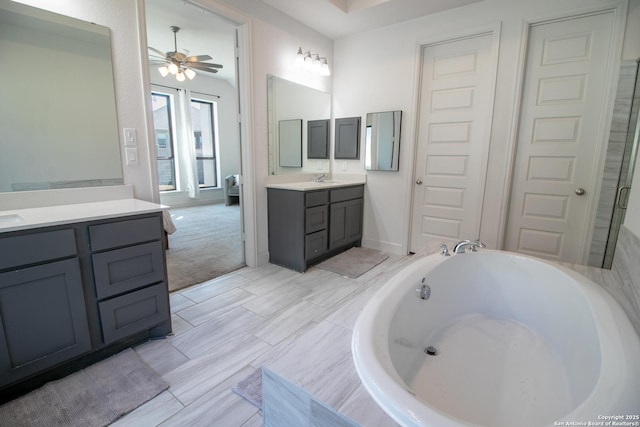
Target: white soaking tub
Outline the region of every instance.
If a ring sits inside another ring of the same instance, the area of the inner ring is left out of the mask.
[[[403,426],[544,426],[605,424],[615,415],[640,425],[640,339],[619,304],[604,289],[577,273],[534,258],[507,252],[483,250],[447,257],[437,254],[417,260],[395,276],[370,300],[358,319],[353,335],[352,348],[355,365],[365,387],[382,409]]]

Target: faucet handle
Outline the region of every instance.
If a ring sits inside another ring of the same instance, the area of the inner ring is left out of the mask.
[[[448,248],[446,244],[442,243],[440,246],[441,252],[439,253],[443,256],[450,256],[450,254]]]
[[[486,245],[478,239],[478,240],[473,241],[473,245],[471,246],[471,250],[474,252],[478,251],[477,250],[477,248],[486,248]]]

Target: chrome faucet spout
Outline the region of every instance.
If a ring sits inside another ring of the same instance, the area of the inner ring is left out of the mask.
[[[324,181],[327,176],[327,174],[322,174],[320,175],[316,175],[314,179],[316,183],[319,183],[324,182]]]
[[[484,248],[487,246],[479,240],[463,240],[456,244],[454,248],[454,254],[458,254],[465,253],[468,246],[470,252],[476,252],[478,248]]]

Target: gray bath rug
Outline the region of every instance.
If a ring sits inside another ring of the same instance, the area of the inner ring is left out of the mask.
[[[168,388],[168,384],[154,371],[140,359],[133,349],[128,349],[111,357],[61,379],[47,383],[38,389],[0,406],[0,426],[24,427],[83,426],[81,427],[106,426],[159,394]]]
[[[259,409],[262,409],[262,368],[258,368],[251,374],[239,382],[236,386],[232,387],[232,391],[240,396]]]
[[[388,258],[389,255],[376,250],[362,247],[354,247],[327,260],[317,265],[318,268],[326,270],[351,278],[357,278]]]

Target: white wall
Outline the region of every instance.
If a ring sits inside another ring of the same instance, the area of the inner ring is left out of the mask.
[[[332,47],[332,41],[319,35],[309,34],[303,37],[290,34],[285,30],[286,26],[278,26],[258,20],[252,20],[251,26],[252,34],[252,96],[253,106],[252,129],[255,182],[255,197],[256,231],[258,263],[268,262],[267,194],[266,187],[268,176],[268,131],[267,108],[267,74],[273,75],[326,92],[331,92],[331,79],[303,70],[295,66],[294,61],[295,54],[299,46],[322,54],[326,54],[330,65],[333,66]]]
[[[534,2],[523,0],[488,0],[391,26],[337,40],[334,51],[335,59],[333,117],[366,116],[366,112],[403,110],[400,164],[399,173],[379,172],[367,172],[367,191],[365,202],[363,244],[400,253],[408,248],[408,224],[412,186],[413,158],[415,148],[417,47],[420,42],[431,42],[501,23],[500,49],[486,194],[480,236],[490,247],[498,247],[500,239],[499,226],[501,213],[505,209],[509,162],[509,141],[513,139],[512,131],[518,90],[518,60],[523,50],[523,39],[525,20],[551,16],[556,13],[565,13],[579,7],[611,3],[603,1],[563,0],[542,0]],[[363,159],[346,163],[349,172],[363,172]],[[333,165],[333,171],[340,171],[345,163],[337,160]],[[630,52],[637,42],[628,41],[625,52]],[[637,35],[630,32],[626,38],[637,40]],[[632,0],[636,7],[639,0]]]

